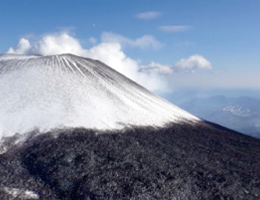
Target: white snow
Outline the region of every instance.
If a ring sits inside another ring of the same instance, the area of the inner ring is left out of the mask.
[[[112,69],[101,62],[68,54],[49,56],[27,56],[11,54],[5,54],[0,56],[0,138],[12,136],[16,133],[26,133],[36,128],[43,132],[56,128],[78,127],[93,128],[101,130],[108,129],[121,129],[127,126],[135,125],[140,126],[152,125],[153,126],[163,126],[169,122],[175,122],[188,121],[195,122],[199,119],[153,94]]]
[[[236,105],[229,105],[231,106],[227,106],[223,108],[224,113],[225,112],[229,112],[235,115],[243,117],[249,117],[250,115],[251,110],[247,108],[242,107],[244,106]]]
[[[37,195],[35,192],[28,190],[20,189],[16,188],[4,187],[3,190],[5,192],[11,196],[13,200],[14,199],[18,198],[21,199],[39,199],[38,193]]]

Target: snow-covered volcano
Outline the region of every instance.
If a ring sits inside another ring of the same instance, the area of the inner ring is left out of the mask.
[[[260,193],[260,160],[260,140],[242,135],[220,126],[200,120],[186,112],[156,96],[137,84],[100,62],[67,54],[52,56],[32,56],[4,55],[0,56],[0,131],[2,139],[0,139],[0,199],[35,199],[62,200],[81,199],[192,199],[196,200],[205,199],[259,199]],[[29,132],[37,127],[42,133],[35,131]]]
[[[69,54],[56,55],[50,56],[30,56],[7,54],[0,55],[0,133],[1,137],[13,136],[16,133],[24,133],[32,130],[36,128],[42,131],[46,131],[56,128],[71,128],[76,127],[93,128],[101,130],[108,129],[119,129],[129,126],[162,126],[169,122],[196,121],[199,119],[162,99],[99,61],[84,58]]]

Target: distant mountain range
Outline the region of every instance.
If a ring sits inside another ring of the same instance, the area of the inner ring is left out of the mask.
[[[182,108],[199,117],[219,124],[229,128],[245,134],[260,138],[260,100],[254,98],[246,97],[241,97],[237,98],[224,96],[214,96],[207,98],[195,98],[191,100],[181,103],[177,104]]]

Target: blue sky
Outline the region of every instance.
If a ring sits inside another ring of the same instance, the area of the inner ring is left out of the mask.
[[[100,59],[110,65],[122,65],[120,66],[111,66],[138,82],[158,93],[169,92],[177,88],[255,88],[260,89],[260,22],[260,0],[254,0],[162,0],[92,0],[78,1],[58,0],[54,1],[48,0],[41,1],[29,0],[22,1],[18,0],[2,0],[0,8],[0,52],[31,53],[47,54],[68,52]],[[121,70],[117,67],[134,67],[132,70]],[[61,49],[52,51],[56,45],[62,45]],[[107,43],[118,43],[119,47],[115,45],[104,46]],[[115,53],[112,55],[102,52],[111,50]],[[65,43],[76,47],[67,49]],[[17,46],[21,37],[25,40]],[[111,60],[120,57],[121,60]],[[71,38],[66,37],[61,34],[65,34]],[[55,45],[51,44],[53,39]]]

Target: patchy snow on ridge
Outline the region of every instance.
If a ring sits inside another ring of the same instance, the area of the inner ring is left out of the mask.
[[[56,128],[63,128],[78,127],[93,128],[101,130],[108,129],[121,129],[125,127],[134,125],[139,126],[162,126],[169,122],[196,121],[199,119],[162,99],[99,61],[80,57],[70,54],[66,54],[50,56],[30,56],[10,54],[4,54],[0,56],[0,137],[6,137],[13,136],[17,133],[26,133],[37,128],[41,131],[47,131]]]
[[[244,106],[234,105],[229,105],[231,106],[227,106],[223,108],[223,111],[232,113],[232,114],[243,117],[249,117],[250,115],[250,111],[251,113],[250,109],[246,108],[242,107]]]

